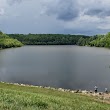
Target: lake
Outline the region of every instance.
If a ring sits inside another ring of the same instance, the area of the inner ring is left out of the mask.
[[[38,85],[45,86],[49,86],[57,88],[76,89],[82,89],[93,90],[95,85],[97,85],[99,89],[99,90],[103,91],[106,86],[109,90],[110,88],[110,51],[109,49],[101,48],[90,47],[70,46],[22,46],[24,47],[0,50],[0,81],[10,82],[15,83],[20,83]]]

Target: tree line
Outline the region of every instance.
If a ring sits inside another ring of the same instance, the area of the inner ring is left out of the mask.
[[[69,35],[63,34],[30,34],[32,33],[28,34],[7,34],[7,35],[3,33],[0,30],[0,48],[4,48],[15,47],[22,46],[22,44],[27,45],[72,45],[87,46],[104,47],[110,48],[110,32],[105,35],[97,35],[93,36],[77,35],[73,35],[67,34]]]
[[[9,36],[22,42],[23,44],[28,45],[78,45],[78,42],[80,39],[81,38],[87,39],[91,37],[87,36],[81,35],[71,35],[57,34],[25,34],[27,35],[23,34],[8,34]]]
[[[72,45],[87,46],[103,47],[105,47],[110,48],[110,32],[105,35],[97,35],[93,36],[77,35],[71,35],[67,34],[69,35],[59,34],[8,34],[9,37],[10,35],[10,37],[18,40],[24,44],[27,45]]]

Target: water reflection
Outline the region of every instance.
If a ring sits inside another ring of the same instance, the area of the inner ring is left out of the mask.
[[[0,81],[13,82],[29,84],[46,86],[59,87],[70,89],[93,89],[94,85],[98,85],[100,90],[104,90],[102,89],[106,87],[109,88],[110,81],[109,83],[110,71],[110,67],[109,69],[110,63],[110,53],[108,49],[98,48],[85,47],[71,46],[23,46],[25,47],[10,49],[0,50]]]

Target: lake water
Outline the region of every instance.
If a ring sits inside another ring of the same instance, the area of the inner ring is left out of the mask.
[[[94,86],[97,85],[99,89],[99,90],[103,91],[106,86],[109,90],[110,88],[110,51],[109,49],[90,47],[69,46],[26,46],[19,48],[15,48],[0,50],[0,81],[10,82],[15,83],[20,83],[38,85],[45,86],[49,86],[57,88],[62,87],[60,88],[75,89],[85,89],[90,90],[94,89]]]

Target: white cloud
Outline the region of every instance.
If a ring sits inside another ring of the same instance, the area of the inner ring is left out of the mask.
[[[7,0],[0,0],[0,8],[2,8],[6,6],[7,4]]]
[[[1,8],[0,11],[0,17],[2,14],[3,16],[5,12],[3,8]]]
[[[0,0],[0,17],[5,15],[5,9],[6,9],[8,5],[7,6],[7,1],[5,0]]]

